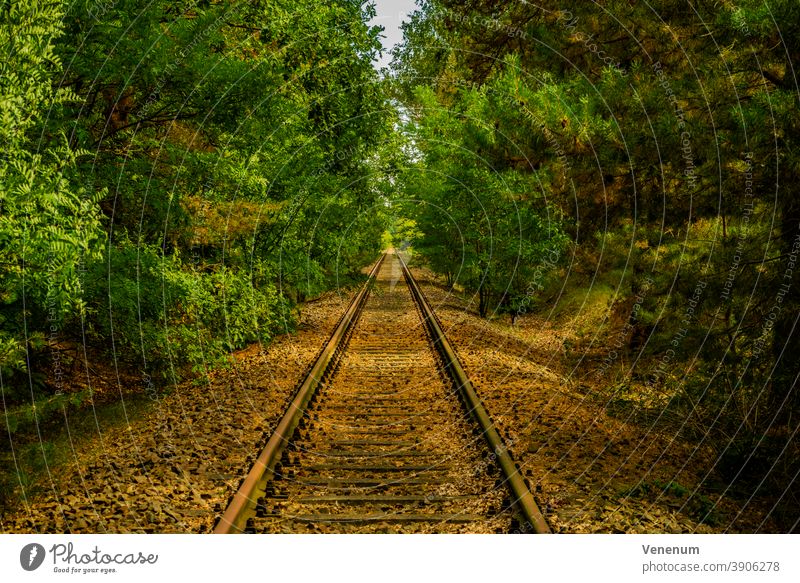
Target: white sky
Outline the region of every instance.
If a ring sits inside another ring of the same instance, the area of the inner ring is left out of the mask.
[[[375,63],[376,68],[380,68],[388,65],[391,59],[389,51],[394,45],[402,42],[402,32],[399,25],[404,21],[408,19],[408,15],[416,9],[416,5],[415,0],[373,0],[376,6],[377,16],[368,24],[383,26],[384,30],[382,34],[383,38],[382,40],[384,49],[382,58]]]

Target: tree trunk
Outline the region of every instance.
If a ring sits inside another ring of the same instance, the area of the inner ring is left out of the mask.
[[[480,317],[485,318],[488,312],[489,294],[486,286],[482,286],[479,290],[479,313]]]

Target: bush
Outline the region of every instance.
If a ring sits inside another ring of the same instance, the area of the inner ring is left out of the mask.
[[[164,256],[157,247],[144,244],[136,246],[126,239],[110,249],[108,261],[91,266],[88,304],[91,311],[91,338],[112,347],[116,357],[130,364],[138,363],[148,374],[161,373],[164,377],[190,369],[196,372],[225,363],[227,353],[256,341],[268,341],[274,334],[289,323],[289,305],[278,293],[265,268],[259,264],[250,269],[221,266],[204,272],[182,264],[179,255]]]

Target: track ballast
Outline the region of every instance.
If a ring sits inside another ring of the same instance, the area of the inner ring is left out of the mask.
[[[547,532],[547,527],[480,402],[464,397],[464,390],[473,391],[434,317],[399,256],[388,252],[373,269],[371,281],[360,291],[304,384],[214,532],[283,533],[470,533]]]

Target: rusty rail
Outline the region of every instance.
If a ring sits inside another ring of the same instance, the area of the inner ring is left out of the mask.
[[[369,280],[353,300],[296,393],[287,411],[281,419],[266,445],[214,529],[215,534],[243,532],[249,528],[248,521],[263,491],[278,469],[281,458],[308,406],[320,386],[335,368],[338,354],[343,350],[369,294],[370,286],[385,258],[385,254],[375,264],[369,274]],[[402,258],[398,255],[403,273],[414,301],[417,305],[435,348],[441,357],[445,372],[452,381],[463,403],[478,426],[491,451],[492,460],[501,470],[505,483],[512,496],[512,505],[522,532],[550,533],[549,528],[516,464],[466,374],[452,346],[446,337],[436,316]]]
[[[445,370],[452,380],[474,420],[479,424],[485,439],[503,473],[505,481],[513,496],[512,503],[522,519],[524,530],[542,534],[551,532],[528,487],[502,438],[495,427],[488,413],[467,376],[452,346],[446,337],[436,317],[402,257],[398,254],[406,280],[413,296],[423,314],[425,323],[431,335],[434,345],[443,359]]]
[[[336,354],[354,323],[368,295],[370,286],[384,259],[384,254],[375,264],[369,274],[369,279],[353,300],[327,343],[296,393],[287,411],[281,419],[256,461],[214,529],[214,534],[226,534],[244,532],[248,512],[254,508],[257,498],[256,493],[265,485],[291,438],[305,410],[317,389],[327,375]]]

